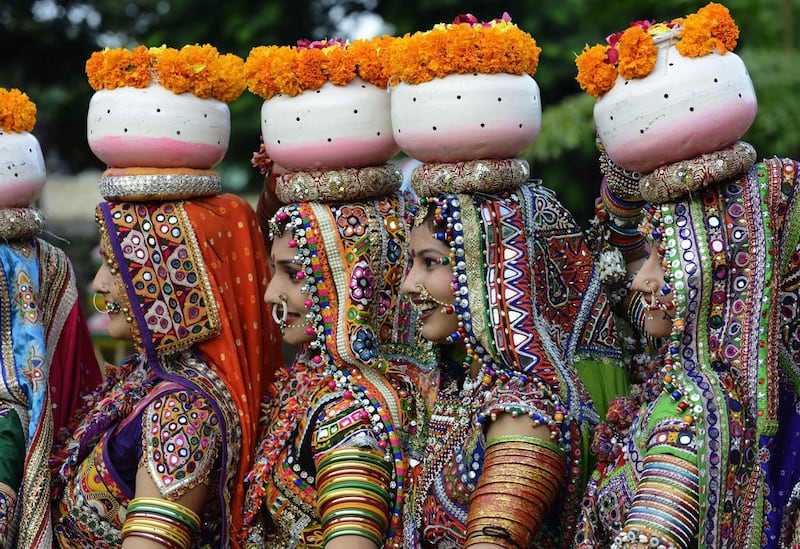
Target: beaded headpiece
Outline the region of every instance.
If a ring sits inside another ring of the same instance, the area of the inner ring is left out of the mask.
[[[377,364],[379,347],[396,342],[412,343],[410,303],[399,295],[399,286],[405,270],[407,250],[407,235],[409,220],[407,197],[399,194],[367,201],[325,204],[321,203],[299,203],[282,206],[270,221],[270,239],[289,231],[292,236],[288,244],[297,249],[296,262],[304,268],[298,274],[304,281],[302,291],[307,295],[308,319],[317,338],[310,344],[319,354],[317,360],[358,364]]]
[[[667,22],[658,23],[645,20],[633,22],[628,29],[607,36],[607,45],[586,46],[576,60],[578,71],[577,80],[582,89],[594,97],[600,97],[614,87],[618,76],[626,80],[647,77],[655,67],[657,50],[653,39],[660,36],[670,36],[677,40],[676,49],[684,57],[699,57],[711,54],[715,50],[722,54],[734,50],[740,33],[726,6],[711,2],[694,14]]]

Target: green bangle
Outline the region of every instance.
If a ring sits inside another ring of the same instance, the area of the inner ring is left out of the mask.
[[[331,540],[337,537],[348,536],[352,535],[369,539],[371,541],[379,548],[383,546],[383,540],[377,538],[369,531],[348,525],[347,527],[335,528],[331,529],[331,531],[325,533],[323,540],[323,545],[327,545]]]
[[[365,508],[350,507],[328,512],[321,518],[321,523],[324,528],[331,520],[350,517],[359,517],[367,519],[371,521],[382,530],[388,527],[389,519],[378,511]]]
[[[138,502],[128,506],[126,514],[129,515],[134,514],[139,511],[144,512],[148,512],[162,515],[173,519],[187,526],[194,535],[199,531],[200,523],[193,520],[192,517],[189,517],[173,509],[147,503]]]
[[[345,481],[341,482],[335,482],[328,486],[318,494],[321,496],[329,493],[334,490],[353,488],[364,490],[372,493],[380,497],[386,501],[391,503],[391,499],[387,490],[383,487],[366,482],[358,481]]]
[[[566,452],[559,446],[547,440],[538,437],[522,435],[500,435],[502,436],[495,437],[487,441],[486,448],[490,447],[497,444],[507,442],[519,442],[547,449],[558,454],[563,457],[566,457]]]

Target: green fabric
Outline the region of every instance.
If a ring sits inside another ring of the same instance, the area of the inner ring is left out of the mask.
[[[619,396],[627,396],[629,392],[629,381],[627,372],[615,362],[604,361],[588,358],[581,358],[574,363],[578,376],[583,383],[592,400],[601,421],[605,419],[610,401]]]
[[[642,434],[650,439],[666,429],[662,426],[666,423],[672,425],[679,423],[684,415],[676,410],[676,402],[668,396],[662,394],[655,403],[648,418],[647,424],[647,428]],[[661,445],[648,449],[647,454],[667,454],[682,458],[695,466],[699,465],[699,458],[696,450],[692,448],[682,448],[678,446],[670,445]],[[641,440],[645,443],[649,445],[649,440],[645,441]],[[684,431],[692,430],[688,427]],[[674,428],[668,430],[673,431]]]
[[[25,457],[25,440],[21,422],[15,410],[0,408],[0,483],[6,484],[17,492],[21,481]]]

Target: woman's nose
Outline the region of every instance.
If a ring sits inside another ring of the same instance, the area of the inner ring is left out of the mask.
[[[91,287],[93,292],[102,293],[107,293],[109,290],[106,271],[108,268],[104,263],[98,270],[95,275],[92,281]]]
[[[279,298],[280,290],[277,283],[275,278],[273,278],[268,285],[263,297],[265,303],[270,304],[274,304],[280,302]]]
[[[411,294],[414,290],[417,285],[417,273],[413,266],[407,273],[402,282],[400,287],[401,293],[406,294]]]
[[[664,285],[664,276],[665,272],[661,262],[661,259],[654,247],[647,260],[644,262],[632,281],[632,289],[647,293],[661,290]]]

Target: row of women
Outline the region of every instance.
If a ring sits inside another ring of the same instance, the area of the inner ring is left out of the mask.
[[[799,547],[795,526],[799,496],[792,444],[800,427],[797,404],[800,232],[797,226],[797,161],[774,158],[758,163],[752,146],[739,142],[637,173],[620,168],[609,150],[601,154],[603,178],[598,222],[610,236],[600,254],[552,192],[533,179],[501,190],[417,189],[417,194],[354,187],[346,201],[309,200],[303,192],[273,208],[269,191],[262,196],[260,217],[239,197],[224,194],[181,200],[104,200],[96,210],[103,262],[91,285],[109,319],[109,336],[133,342],[137,353],[99,374],[82,318],[71,268],[61,252],[39,238],[44,222],[35,208],[0,208],[3,400],[0,416],[0,546],[82,548],[299,547],[336,548],[700,548]],[[628,270],[615,278],[602,276],[607,251],[624,254]],[[647,237],[619,222],[626,205],[641,218]],[[636,361],[624,361],[632,339],[627,330],[647,336]],[[298,353],[284,366],[279,335]]]

